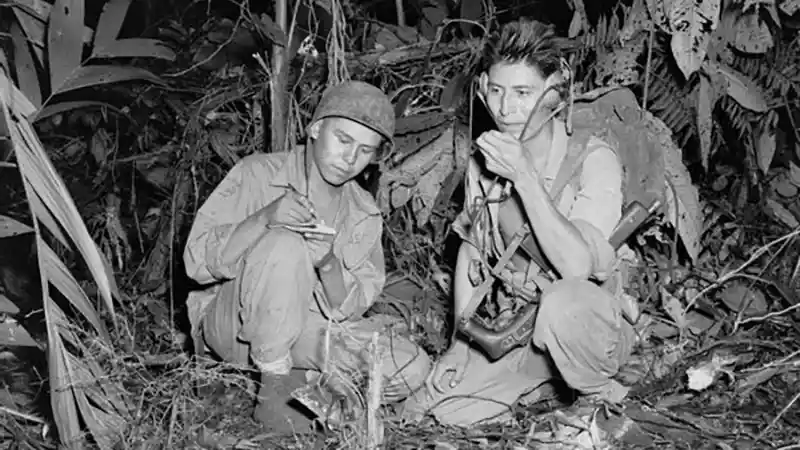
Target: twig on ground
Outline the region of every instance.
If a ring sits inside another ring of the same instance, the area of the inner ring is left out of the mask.
[[[371,450],[379,448],[382,445],[384,436],[382,424],[378,415],[380,408],[383,385],[381,349],[379,343],[379,335],[376,331],[372,337],[371,345],[372,355],[368,378],[368,391],[366,396],[367,448]]]
[[[774,312],[769,313],[762,316],[749,318],[738,322],[738,325],[743,325],[749,323],[764,321],[774,317],[780,316],[791,312],[796,309],[800,309],[800,302],[784,309],[780,311]]]
[[[756,368],[746,368],[741,371],[746,372],[756,372],[771,368],[776,367],[783,364],[794,365],[800,361],[788,361],[791,359],[800,354],[800,350],[796,350],[789,355]]]
[[[770,423],[765,429],[761,431],[755,442],[761,441],[768,431],[777,424],[777,423],[783,416],[800,398],[800,392],[798,392],[789,402],[778,414]]]
[[[0,405],[0,413],[8,414],[27,421],[34,422],[39,424],[46,425],[46,422],[42,419],[38,417],[11,409]]]
[[[737,276],[745,269],[753,263],[765,253],[770,248],[777,244],[782,243],[790,239],[800,235],[800,229],[798,229],[761,247],[746,261],[736,269],[722,276],[716,281],[702,290],[692,298],[684,309],[683,313],[687,314],[688,312],[702,296]]]

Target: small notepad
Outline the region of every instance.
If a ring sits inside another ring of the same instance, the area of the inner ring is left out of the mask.
[[[327,235],[332,236],[336,234],[336,230],[324,224],[295,225],[283,224],[281,225],[276,225],[273,227],[280,227],[288,230],[297,232],[302,233],[311,233]]]

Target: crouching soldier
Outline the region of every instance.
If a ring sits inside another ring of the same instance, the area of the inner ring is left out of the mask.
[[[443,423],[468,426],[484,421],[512,421],[511,404],[532,402],[543,392],[539,388],[552,379],[561,378],[572,388],[585,395],[618,402],[628,390],[612,378],[630,354],[634,331],[624,318],[630,306],[590,280],[608,280],[616,255],[608,239],[622,215],[622,168],[614,148],[598,138],[589,139],[583,164],[575,170],[561,171],[573,148],[564,119],[549,114],[559,99],[559,90],[547,90],[564,80],[560,43],[552,28],[526,18],[507,24],[488,41],[479,82],[479,94],[499,129],[483,133],[476,141],[484,164],[472,157],[467,176],[464,218],[470,215],[478,198],[487,198],[488,218],[484,227],[473,224],[471,232],[461,231],[462,240],[454,273],[454,308],[458,322],[477,289],[470,276],[472,262],[485,250],[496,249],[500,255],[523,226],[527,224],[535,237],[530,254],[543,256],[536,260],[516,252],[507,266],[528,290],[540,290],[539,307],[530,345],[519,347],[493,362],[463,339],[458,339],[432,370],[429,383],[406,402],[406,413],[411,419],[430,412]],[[523,136],[529,121],[535,126],[543,123],[538,134]],[[507,194],[495,178],[509,180],[511,188]],[[553,186],[564,185],[557,195],[551,196]],[[575,174],[572,179],[562,180],[561,174]],[[544,108],[534,108],[542,96]],[[555,282],[539,282],[543,277]],[[538,260],[550,263],[540,267]]]
[[[385,282],[384,256],[381,244],[382,218],[373,198],[353,180],[391,145],[395,124],[392,105],[385,94],[374,86],[363,82],[346,82],[327,89],[309,124],[307,145],[276,153],[251,155],[238,162],[201,207],[190,232],[184,254],[187,274],[206,288],[191,293],[187,302],[195,343],[205,347],[227,362],[253,365],[262,375],[255,418],[275,428],[286,416],[275,417],[275,402],[284,403],[288,399],[273,397],[294,368],[341,374],[351,378],[365,375],[372,358],[370,343],[375,332],[379,333],[384,403],[400,402],[423,384],[430,368],[430,360],[423,350],[399,333],[400,324],[386,316],[362,317],[381,293]],[[333,234],[290,226],[323,224],[334,229]]]

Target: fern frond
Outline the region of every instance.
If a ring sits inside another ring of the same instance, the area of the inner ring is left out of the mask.
[[[653,51],[651,74],[649,81],[647,104],[649,110],[663,121],[673,132],[675,138],[681,147],[686,146],[690,139],[697,135],[696,119],[696,97],[693,85],[683,82],[674,69],[671,54],[666,54],[661,51]]]
[[[749,126],[753,118],[753,113],[742,106],[730,97],[726,96],[718,102],[717,106],[724,116],[724,122],[736,135],[737,139],[742,140],[747,138],[749,133]]]
[[[643,0],[636,0],[629,6],[622,3],[617,4],[609,14],[601,15],[593,29],[580,38],[582,51],[578,54],[582,59],[585,74],[582,78],[585,90],[611,86],[630,86],[639,82],[642,71],[638,60],[646,47],[647,32],[651,27],[651,22]]]
[[[731,62],[731,66],[754,80],[757,84],[765,89],[768,94],[781,98],[792,92],[800,93],[800,47],[778,42],[774,51],[766,55],[748,56],[734,55]]]
[[[582,60],[594,55],[602,54],[610,50],[618,40],[619,35],[621,28],[617,15],[612,13],[611,15],[604,15],[599,18],[596,26],[583,35],[578,38],[580,45],[580,49],[577,56]]]
[[[636,84],[640,81],[641,75],[641,67],[638,60],[646,48],[646,35],[640,33],[630,40],[626,42],[624,46],[617,45],[612,51],[599,56],[592,70],[594,74],[594,87],[609,86],[628,86]]]

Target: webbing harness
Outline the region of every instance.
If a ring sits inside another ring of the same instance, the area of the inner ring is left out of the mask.
[[[534,237],[527,222],[515,233],[495,265],[491,266],[486,259],[484,249],[479,249],[481,267],[485,275],[488,266],[488,275],[474,291],[470,301],[462,312],[460,319],[464,323],[470,320],[484,299],[489,293],[496,279],[502,280],[516,293],[528,301],[534,301],[537,294],[522,286],[517,286],[510,280],[503,276],[502,271],[521,246],[531,260],[545,271],[549,266],[533,241]],[[572,152],[568,150],[549,192],[551,199],[558,200],[588,153],[596,147],[585,146],[578,152]],[[507,183],[498,199],[490,199],[485,196],[475,198],[472,211],[468,215],[471,230],[480,229],[490,237],[493,231],[488,225],[490,216],[489,205],[493,203],[501,203],[509,198],[505,193],[509,188]],[[564,108],[568,108],[567,134],[571,134],[570,120],[573,100],[572,89],[569,88],[569,103],[561,102],[535,130],[527,140],[537,135],[549,121],[561,112]],[[552,85],[542,93],[530,114],[521,134],[523,138],[532,118],[535,114],[549,90],[563,89],[563,85]],[[495,177],[487,192],[492,192],[500,184],[499,177]],[[473,143],[473,154],[477,151]],[[476,243],[470,242],[478,248]],[[546,282],[542,277],[541,282]],[[481,242],[492,240],[488,239]]]

